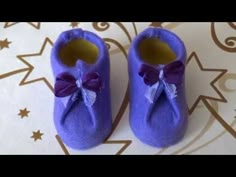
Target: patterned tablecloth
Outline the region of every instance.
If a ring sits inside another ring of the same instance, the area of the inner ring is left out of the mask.
[[[91,22],[87,23],[72,22],[64,23],[24,22],[19,23],[11,22],[1,22],[0,27],[0,144],[0,154],[236,154],[236,62],[236,23],[162,23],[158,22],[136,23],[106,23],[102,22],[98,23]],[[109,47],[111,64],[111,85],[113,124],[113,132],[106,142],[94,148],[84,151],[73,150],[62,143],[55,129],[52,116],[53,108],[53,80],[50,64],[50,51],[55,40],[62,31],[78,27],[92,31],[103,37]],[[174,32],[182,38],[186,45],[188,54],[188,59],[186,71],[186,90],[189,112],[189,124],[186,135],[181,142],[173,146],[163,149],[151,147],[140,142],[133,134],[129,125],[129,102],[127,89],[128,85],[127,60],[127,51],[130,43],[135,36],[150,25],[163,27]]]

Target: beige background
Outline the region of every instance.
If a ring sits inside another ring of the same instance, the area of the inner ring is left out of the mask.
[[[170,23],[150,22],[142,23],[132,22],[128,23],[98,22],[81,23],[77,22],[59,23],[23,22],[19,23],[11,22],[1,22],[0,27],[0,141],[0,154],[236,154],[236,103],[236,23]],[[106,142],[92,149],[84,151],[77,151],[65,146],[61,141],[55,130],[52,117],[53,105],[53,98],[52,87],[54,83],[50,66],[50,51],[55,40],[62,31],[78,27],[92,31],[103,37],[109,47],[111,64],[111,82],[113,125],[113,132]],[[140,32],[150,26],[158,26],[171,30],[181,37],[186,44],[188,55],[188,62],[186,70],[186,91],[190,117],[188,129],[185,137],[181,142],[173,146],[162,149],[154,148],[144,144],[134,137],[130,129],[128,120],[129,108],[129,102],[127,88],[128,84],[127,65],[127,50],[132,39]]]

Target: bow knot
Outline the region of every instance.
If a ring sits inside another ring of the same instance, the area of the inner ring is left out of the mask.
[[[71,98],[78,98],[78,94],[82,94],[84,101],[87,106],[92,106],[96,99],[96,92],[97,92],[101,91],[102,87],[102,81],[98,73],[95,72],[89,73],[85,75],[81,78],[76,79],[74,76],[66,72],[64,72],[59,74],[56,78],[55,89],[55,96],[60,97],[65,97],[70,95],[74,96]]]
[[[184,72],[184,65],[181,61],[177,61],[169,64],[158,70],[148,65],[144,64],[142,64],[140,69],[139,71],[139,75],[143,78],[144,82],[147,86],[149,86],[146,96],[150,102],[154,101],[155,94],[157,90],[160,85],[160,81],[162,84],[163,82],[164,88],[167,94],[171,99],[177,96],[176,93],[176,85],[181,83]]]

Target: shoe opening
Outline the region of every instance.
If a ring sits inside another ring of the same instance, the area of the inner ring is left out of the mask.
[[[166,64],[170,63],[176,59],[176,55],[172,50],[167,43],[164,42],[157,38],[146,38],[141,41],[138,48],[140,55],[140,56],[146,63],[154,65],[159,64]]]
[[[79,59],[89,64],[91,64],[95,63],[98,57],[99,50],[97,46],[90,42],[86,40],[82,39],[74,39],[69,42],[64,46],[61,49],[59,53],[59,56],[63,64],[67,65],[67,66],[71,67],[75,66],[77,60]]]

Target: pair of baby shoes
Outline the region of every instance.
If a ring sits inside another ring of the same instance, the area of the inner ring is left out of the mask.
[[[80,29],[74,29],[64,32],[59,36],[54,45],[51,54],[51,64],[55,81],[54,91],[55,95],[54,106],[54,122],[58,133],[64,143],[69,146],[76,149],[87,149],[95,146],[103,142],[110,135],[112,128],[112,122],[110,92],[110,66],[108,50],[103,40],[94,33]],[[185,93],[184,75],[186,56],[186,50],[184,45],[180,38],[173,33],[165,29],[150,27],[139,34],[133,41],[129,49],[128,62],[130,101],[130,125],[133,132],[141,141],[152,146],[159,147],[164,147],[172,145],[176,143],[183,137],[186,130],[188,114]]]

